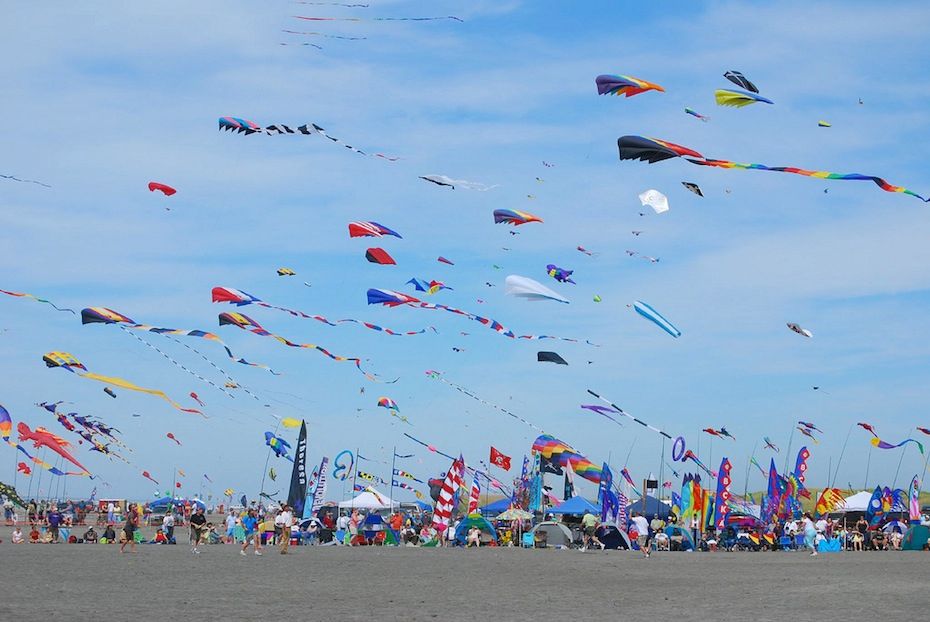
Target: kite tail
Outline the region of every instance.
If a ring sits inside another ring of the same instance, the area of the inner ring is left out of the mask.
[[[206,418],[200,410],[185,408],[170,398],[167,394],[160,390],[141,387],[121,378],[113,377],[109,377],[85,371],[74,372],[83,377],[130,390],[140,392],[159,397],[167,402],[176,409],[186,413],[198,414]]]
[[[69,312],[75,315],[75,311],[69,308],[63,308],[59,307],[50,301],[28,293],[19,293],[0,289],[0,293],[16,297],[24,297],[31,298],[38,302],[50,305],[58,311],[63,312]]]
[[[256,395],[239,383],[211,360],[196,349],[184,342],[169,336],[170,339],[190,350],[196,354],[222,374],[227,381],[234,384],[238,387],[242,388],[245,393],[252,397],[257,401],[261,402],[262,400]],[[268,368],[274,375],[280,375],[279,373],[275,372]],[[257,364],[251,364],[249,365],[257,366]]]

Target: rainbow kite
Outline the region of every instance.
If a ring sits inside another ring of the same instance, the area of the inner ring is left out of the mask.
[[[57,310],[63,312],[68,312],[72,314],[76,314],[74,310],[67,308],[61,308],[50,301],[28,293],[22,293],[9,291],[0,289],[0,293],[15,297],[21,297],[30,298],[38,302],[50,305]]]
[[[532,451],[539,453],[543,458],[564,467],[569,467],[578,475],[594,483],[600,484],[602,469],[594,464],[567,444],[550,435],[542,434],[532,444]]]

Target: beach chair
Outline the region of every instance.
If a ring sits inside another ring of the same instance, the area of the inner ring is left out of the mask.
[[[788,536],[782,536],[779,540],[779,547],[785,551],[790,550],[794,548],[792,538]]]
[[[535,539],[532,533],[527,532],[522,534],[521,545],[524,548],[534,548],[535,544]]]
[[[805,545],[805,540],[803,534],[796,534],[794,540],[795,540],[794,544],[794,548],[799,549],[803,549]]]

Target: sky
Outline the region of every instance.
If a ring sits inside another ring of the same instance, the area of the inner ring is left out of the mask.
[[[595,391],[688,444],[708,465],[731,458],[735,490],[761,490],[765,480],[747,461],[792,463],[801,443],[796,421],[811,421],[824,431],[810,448],[808,485],[903,485],[926,466],[917,449],[873,451],[857,421],[873,423],[882,439],[895,443],[930,425],[926,376],[930,322],[930,224],[925,203],[860,181],[827,181],[786,174],[698,167],[679,159],[653,164],[618,160],[616,139],[628,133],[662,138],[719,159],[876,175],[927,196],[929,9],[924,3],[807,2],[371,2],[368,8],[232,1],[17,5],[6,11],[11,28],[1,40],[4,127],[0,174],[41,181],[51,188],[0,178],[0,223],[4,244],[1,289],[35,294],[69,308],[108,306],[146,325],[216,331],[237,356],[269,365],[282,375],[230,362],[216,342],[135,333],[193,372],[221,385],[225,377],[186,345],[199,351],[254,394],[218,392],[115,326],[93,325],[29,299],[0,296],[0,401],[16,421],[69,436],[37,402],[64,400],[64,409],[96,417],[120,429],[131,465],[77,448],[75,453],[99,479],[68,478],[66,494],[147,498],[156,492],[140,472],[147,469],[165,490],[181,468],[183,493],[219,496],[225,487],[256,498],[268,460],[263,434],[285,416],[308,421],[311,464],[349,448],[371,460],[361,467],[389,481],[392,450],[413,455],[396,466],[425,479],[446,470],[449,462],[405,439],[405,432],[476,464],[494,446],[520,462],[539,432],[425,375],[429,369],[574,446],[594,462],[670,479],[671,443],[630,421],[621,427],[581,409]],[[345,324],[333,327],[255,306],[241,309],[275,334],[362,359],[364,368],[395,384],[369,382],[352,364],[217,324],[217,313],[236,309],[209,301],[212,286],[236,287],[276,305],[334,318],[357,318],[397,330],[437,329],[400,338]],[[416,293],[405,282],[413,277],[442,280],[453,289],[420,298],[494,318],[516,333],[573,337],[580,342],[509,340],[464,317],[425,309],[368,307],[368,287]],[[191,390],[202,398],[207,419],[180,412],[155,397],[119,389],[113,400],[99,383],[42,364],[42,354],[69,351],[94,372],[162,390],[189,407]],[[358,155],[316,136],[244,136],[217,131],[221,115],[295,126],[313,121],[352,146],[400,157],[396,162]],[[735,109],[715,106],[713,90],[732,86],[722,73],[740,70],[774,103]],[[593,79],[602,73],[633,75],[665,87],[630,98],[598,96]],[[537,279],[572,302],[529,302],[504,295],[503,281],[510,273]],[[32,496],[49,494],[50,475],[16,475],[17,451],[0,447],[0,478]],[[637,299],[653,305],[683,332],[676,340],[628,308]],[[381,222],[404,237],[348,239],[348,221]],[[463,21],[306,21],[296,16],[359,17],[459,16]],[[431,173],[497,186],[485,192],[444,188],[417,179]],[[492,223],[498,208],[530,211],[545,220],[515,228]],[[640,205],[637,194],[652,187],[668,195],[671,210],[658,216]],[[364,261],[369,246],[384,247],[398,263],[386,267]],[[547,263],[574,270],[575,285],[557,283],[545,274]],[[280,477],[263,491],[285,494],[289,463],[271,458]],[[380,396],[394,398],[409,425],[375,405]],[[557,351],[568,367],[535,362],[537,350]],[[171,198],[146,190],[150,180],[178,188]],[[714,439],[700,429],[723,426],[738,440]],[[809,328],[812,340],[788,331],[787,321]],[[681,181],[699,183],[705,197],[688,193]],[[686,106],[711,117],[706,124],[683,112]],[[781,447],[778,455],[761,447],[763,435]],[[627,255],[627,250],[661,259],[657,264]],[[282,265],[297,271],[295,277],[277,277]],[[336,483],[328,497],[350,494]]]

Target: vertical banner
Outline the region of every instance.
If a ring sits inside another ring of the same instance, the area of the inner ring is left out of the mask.
[[[305,506],[304,518],[310,518],[322,507],[327,489],[327,477],[328,457],[324,457],[319,468],[319,473],[315,490],[313,495],[312,504],[310,507],[309,516]]]
[[[288,506],[290,506],[295,516],[302,516],[304,509],[306,497],[307,474],[306,469],[307,437],[306,422],[302,421],[296,448],[287,501]]]

